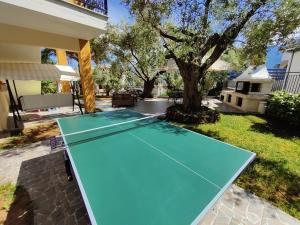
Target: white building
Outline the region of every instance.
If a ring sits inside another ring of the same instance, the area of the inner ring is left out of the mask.
[[[265,65],[261,65],[259,66],[251,66],[246,69],[241,75],[234,80],[236,82],[236,86],[234,90],[223,90],[220,95],[221,99],[224,103],[246,112],[257,113],[264,113],[265,104],[268,98],[268,94],[271,93],[273,79],[271,78]]]

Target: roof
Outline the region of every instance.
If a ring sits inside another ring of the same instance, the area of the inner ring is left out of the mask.
[[[221,59],[218,59],[209,69],[209,70],[218,71],[228,71],[233,70],[233,68],[230,63],[227,62]]]
[[[36,63],[31,63],[9,62],[0,62],[0,79],[7,80],[49,80],[53,81],[66,80],[70,81],[79,80],[80,78],[79,74],[75,70],[69,66],[61,65],[44,64]]]
[[[268,71],[266,67],[266,65],[262,65],[258,66],[251,65],[239,76],[234,80],[237,81],[272,81],[272,77],[270,76]]]

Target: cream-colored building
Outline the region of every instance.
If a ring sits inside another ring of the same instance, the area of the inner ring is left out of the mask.
[[[269,97],[268,94],[271,93],[272,85],[273,81],[269,74],[267,69],[265,65],[258,66],[251,66],[246,69],[240,76],[235,79],[236,85],[235,89],[222,90],[220,97],[224,103],[241,110],[245,112],[256,113],[264,113],[265,109],[266,101]]]
[[[98,4],[82,4],[77,0],[20,0],[0,0],[0,63],[23,64],[30,63],[41,64],[41,48],[48,48],[55,49],[57,53],[58,64],[67,64],[66,55],[66,51],[78,53],[78,57],[85,109],[85,112],[93,112],[95,109],[95,101],[92,74],[91,61],[91,54],[89,40],[98,36],[105,32],[108,18],[106,0],[98,0]],[[9,112],[9,103],[7,90],[7,86],[5,80],[9,80],[10,86],[14,89],[14,85],[9,77],[6,77],[0,81],[0,131],[7,129],[7,120]],[[23,95],[40,94],[41,90],[40,81],[24,79],[14,81],[19,96]],[[69,86],[68,82],[64,82],[64,85]],[[3,72],[0,65],[0,72]]]

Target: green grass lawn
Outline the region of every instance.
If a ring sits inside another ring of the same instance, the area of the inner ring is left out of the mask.
[[[251,115],[228,115],[222,114],[219,122],[212,124],[204,124],[191,127],[186,127],[198,132],[215,138],[242,148],[250,150],[257,154],[255,161],[246,169],[236,182],[239,186],[267,200],[296,218],[300,219],[300,139],[297,135],[297,131],[290,128],[285,128],[279,123],[271,123],[260,117]]]

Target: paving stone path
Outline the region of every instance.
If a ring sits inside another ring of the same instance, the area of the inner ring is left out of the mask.
[[[27,205],[31,210],[29,224],[42,225],[86,225],[90,224],[86,210],[76,181],[68,182],[66,178],[62,151],[51,152],[48,142],[39,142],[21,149],[9,150],[0,152],[0,184],[8,182],[16,183],[21,186],[24,191],[28,201]],[[207,214],[199,225],[250,225],[254,224],[267,225],[300,225],[299,221],[266,202],[236,186],[232,185],[224,194],[215,205]],[[18,207],[13,206],[9,212],[5,225],[25,225],[21,216],[18,216]],[[24,199],[24,193],[20,196]]]

